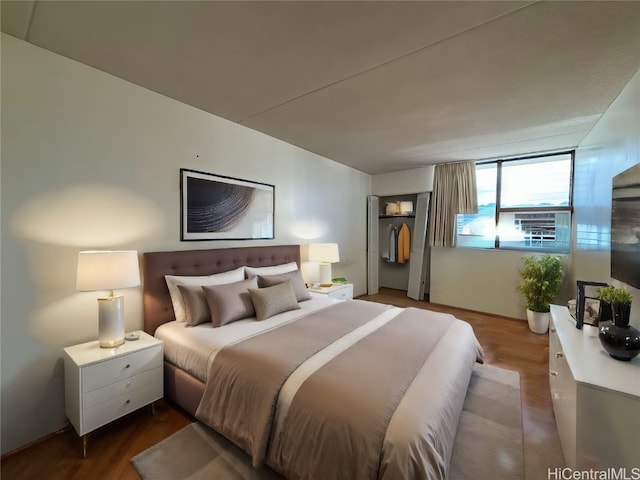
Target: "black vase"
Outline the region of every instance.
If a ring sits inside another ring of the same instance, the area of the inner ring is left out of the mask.
[[[629,361],[640,353],[640,332],[633,327],[629,325],[630,311],[631,305],[624,305],[613,302],[611,305],[613,323],[601,326],[599,333],[599,338],[602,345],[606,352],[614,359],[624,361]]]
[[[612,315],[612,319],[614,324],[619,327],[624,327],[629,325],[630,318],[631,304],[622,304],[617,302],[613,302],[610,304]]]

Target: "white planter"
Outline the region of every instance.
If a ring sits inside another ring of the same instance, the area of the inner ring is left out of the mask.
[[[527,318],[529,327],[531,331],[535,333],[542,334],[546,333],[548,329],[550,320],[550,312],[535,312],[527,309]]]

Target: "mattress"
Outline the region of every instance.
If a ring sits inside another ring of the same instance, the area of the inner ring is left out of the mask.
[[[216,353],[222,348],[258,334],[273,329],[339,302],[344,301],[328,297],[327,295],[310,292],[311,299],[299,303],[300,309],[281,313],[265,320],[257,321],[255,317],[250,317],[213,329],[210,322],[192,327],[187,326],[184,322],[170,321],[158,327],[154,336],[164,342],[164,359],[202,381],[206,382]]]

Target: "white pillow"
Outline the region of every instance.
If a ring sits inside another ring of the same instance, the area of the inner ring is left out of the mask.
[[[184,301],[177,285],[194,286],[211,286],[231,283],[243,280],[245,279],[244,267],[240,267],[230,271],[204,276],[183,276],[165,275],[165,279],[168,287],[172,302],[176,321],[182,322],[186,321],[186,315]]]
[[[254,267],[244,266],[247,278],[251,278],[258,275],[271,275],[287,273],[293,271],[298,270],[298,266],[296,262],[292,262],[273,266],[259,267]]]

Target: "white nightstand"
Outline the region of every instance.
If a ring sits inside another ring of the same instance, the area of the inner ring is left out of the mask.
[[[87,438],[86,434],[112,421],[163,397],[163,342],[141,331],[137,331],[140,340],[128,341],[116,348],[99,348],[98,340],[64,348],[65,394],[65,413],[78,434],[83,437],[83,456],[86,457]]]
[[[317,293],[325,294],[330,297],[338,299],[353,299],[353,284],[335,284],[330,287],[326,287],[314,286],[309,288],[309,292],[310,291]]]

